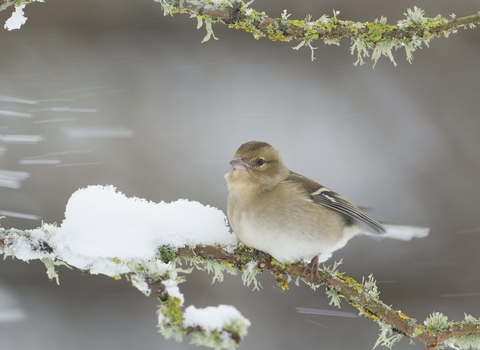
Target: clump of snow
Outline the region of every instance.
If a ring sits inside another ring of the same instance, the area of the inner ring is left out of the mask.
[[[194,328],[198,326],[208,331],[222,331],[225,327],[229,327],[233,324],[242,324],[247,328],[251,324],[249,320],[244,317],[236,308],[230,305],[220,305],[217,307],[209,307],[197,309],[195,306],[191,305],[185,309],[183,323],[185,327],[192,327]]]
[[[25,4],[22,4],[15,7],[15,11],[12,14],[10,18],[6,20],[4,27],[6,29],[10,31],[16,29],[20,29],[22,25],[26,23],[27,18],[24,15],[23,9],[25,8]],[[44,0],[43,0],[33,0],[31,1],[44,2]]]
[[[159,246],[179,247],[201,244],[235,244],[236,239],[229,231],[224,213],[216,208],[205,206],[198,202],[181,199],[171,203],[156,203],[137,198],[129,198],[111,186],[90,186],[74,192],[67,205],[64,220],[60,228],[56,228],[51,240],[56,247],[61,259],[68,263],[81,269],[89,269],[91,273],[102,273],[113,275],[124,273],[129,271],[127,266],[121,262],[138,260],[142,261],[154,259]]]
[[[23,9],[25,8],[25,4],[20,5],[16,7],[10,18],[6,20],[4,27],[6,29],[9,31],[13,30],[20,29],[22,25],[26,23],[27,18],[24,15]]]

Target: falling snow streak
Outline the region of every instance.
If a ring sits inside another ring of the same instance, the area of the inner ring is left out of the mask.
[[[1,216],[10,217],[20,218],[24,219],[33,220],[39,220],[42,218],[39,216],[16,212],[1,210],[0,209],[0,214]]]
[[[473,228],[457,231],[458,234],[475,233],[480,233],[480,227],[475,227],[477,228]]]
[[[27,179],[30,175],[30,174],[26,172],[10,171],[0,170],[0,187],[4,187],[8,188],[19,189],[21,186],[21,182]]]
[[[444,294],[440,296],[442,297],[474,297],[478,297],[480,296],[480,292],[475,292],[477,293],[464,293],[448,294]]]
[[[343,317],[350,318],[354,318],[358,317],[358,315],[354,313],[350,312],[346,312],[330,310],[323,309],[309,308],[296,307],[296,311],[299,313],[305,314],[309,314],[327,316]]]
[[[19,164],[24,165],[53,165],[60,164],[63,162],[59,159],[21,159],[19,162]]]
[[[0,102],[7,102],[25,104],[38,104],[38,102],[36,101],[23,99],[10,96],[2,95],[0,95]]]
[[[53,119],[41,120],[31,122],[34,124],[54,123],[57,122],[68,122],[77,121],[77,118],[59,118],[57,119]]]
[[[32,114],[28,113],[17,112],[6,110],[0,110],[0,116],[16,117],[25,118],[32,118],[33,116]]]
[[[72,151],[63,151],[51,152],[47,152],[46,154],[35,156],[25,157],[22,159],[36,159],[48,157],[54,157],[58,156],[76,154],[80,154],[91,153],[91,150],[76,150]]]
[[[1,135],[0,133],[0,142],[9,143],[33,144],[46,140],[43,136],[39,135]]]
[[[88,108],[72,108],[67,106],[63,106],[61,107],[57,107],[41,108],[29,110],[29,112],[33,113],[44,112],[67,112],[86,113],[96,113],[97,111],[96,109]]]
[[[79,163],[63,164],[55,165],[58,167],[63,167],[80,166],[97,165],[99,165],[103,163],[101,162],[91,162],[89,163]]]

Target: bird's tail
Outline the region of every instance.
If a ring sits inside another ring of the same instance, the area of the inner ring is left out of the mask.
[[[408,241],[414,238],[424,238],[428,236],[430,229],[426,227],[412,226],[403,225],[387,224],[382,224],[387,231],[385,234],[381,234],[365,233],[369,236],[373,238],[390,238],[400,240]]]

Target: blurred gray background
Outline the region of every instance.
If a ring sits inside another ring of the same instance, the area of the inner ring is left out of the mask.
[[[278,149],[289,167],[339,192],[359,205],[375,208],[373,215],[381,220],[432,227],[429,238],[409,242],[377,241],[365,237],[355,238],[330,261],[344,259],[341,270],[358,279],[373,273],[378,281],[383,301],[422,321],[433,311],[440,311],[454,319],[462,319],[465,312],[480,316],[480,285],[478,249],[480,242],[480,91],[480,29],[461,31],[447,39],[432,40],[430,47],[416,52],[412,66],[404,60],[404,52],[396,52],[397,68],[384,57],[373,70],[371,61],[362,67],[354,67],[347,39],[338,47],[316,43],[316,61],[310,62],[310,49],[292,50],[295,43],[273,43],[263,39],[256,41],[250,34],[214,24],[215,35],[221,40],[201,44],[205,29],[196,30],[196,21],[183,14],[165,18],[159,4],[152,1],[104,0],[60,1],[51,0],[26,6],[27,23],[18,31],[0,30],[0,213],[15,213],[0,223],[7,228],[32,229],[42,222],[61,224],[66,203],[73,192],[88,185],[112,184],[125,194],[159,202],[187,198],[226,210],[227,189],[222,175],[230,170],[229,161],[240,144],[253,139],[270,142]],[[163,338],[156,331],[156,298],[147,298],[123,280],[119,282],[104,276],[91,276],[60,268],[60,286],[48,280],[42,263],[7,260],[0,261],[0,336],[2,349],[185,349],[194,347]],[[296,307],[334,310],[321,290],[314,292],[305,285],[281,292],[268,272],[260,278],[263,289],[253,292],[243,286],[239,277],[228,277],[224,283],[211,285],[211,275],[195,271],[180,288],[186,294],[186,304],[201,307],[223,303],[235,305],[253,323],[242,349],[372,349],[379,327],[368,319],[303,314],[296,312]],[[276,17],[285,9],[299,20],[309,14],[315,18],[338,9],[340,18],[368,22],[384,14],[392,23],[402,18],[406,9],[415,5],[425,9],[428,16],[455,14],[459,17],[476,13],[480,9],[478,0],[448,1],[289,1],[258,0],[251,6]],[[404,340],[395,349],[423,349]],[[1,26],[10,15],[12,8],[0,13]],[[342,311],[357,312],[344,302]]]

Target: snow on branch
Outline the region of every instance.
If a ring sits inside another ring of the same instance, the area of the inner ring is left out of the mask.
[[[233,306],[223,305],[198,309],[193,306],[184,307],[185,299],[178,286],[193,267],[213,273],[213,279],[222,282],[224,272],[234,275],[241,273],[244,284],[256,288],[256,275],[264,271],[271,271],[282,290],[288,290],[291,281],[298,285],[300,281],[310,284],[310,274],[304,274],[306,263],[284,264],[265,254],[261,259],[250,249],[236,242],[226,223],[224,214],[217,209],[184,200],[171,203],[155,203],[136,198],[128,198],[111,186],[91,186],[74,193],[67,204],[65,219],[60,227],[45,224],[40,228],[26,231],[0,228],[0,253],[26,261],[39,259],[46,265],[49,278],[59,280],[54,266],[64,265],[94,274],[104,274],[120,280],[122,274],[138,289],[148,296],[153,291],[159,299],[158,324],[160,333],[167,338],[174,338],[179,341],[186,335],[191,335],[191,343],[218,349],[235,349],[246,335],[250,322]],[[379,292],[372,276],[359,283],[338,271],[339,262],[331,266],[322,268],[314,278],[312,288],[324,286],[331,304],[339,307],[342,299],[358,309],[360,313],[378,323],[381,331],[376,345],[391,346],[403,336],[421,341],[430,349],[438,349],[448,346],[463,349],[480,349],[480,320],[467,314],[462,322],[449,321],[442,313],[434,313],[422,324],[385,304],[379,298]]]
[[[440,15],[433,17],[425,17],[425,12],[421,8],[407,9],[404,20],[400,20],[395,24],[388,24],[385,16],[370,22],[358,22],[347,20],[342,20],[337,17],[341,12],[334,10],[332,18],[326,14],[315,20],[309,15],[304,20],[290,19],[286,9],[278,18],[273,18],[250,7],[253,1],[247,2],[240,0],[153,0],[160,3],[164,11],[164,15],[172,15],[178,13],[188,14],[193,18],[197,18],[199,29],[204,23],[207,33],[202,42],[207,41],[212,37],[217,40],[213,32],[212,23],[222,23],[231,28],[242,29],[253,34],[255,40],[265,37],[272,41],[279,41],[286,42],[295,41],[299,43],[292,48],[297,49],[305,46],[311,49],[313,61],[315,47],[311,44],[317,40],[321,40],[325,43],[339,45],[342,38],[350,38],[351,42],[350,50],[352,55],[356,55],[357,59],[355,65],[364,65],[364,58],[371,56],[375,64],[381,56],[386,56],[396,65],[392,52],[402,48],[405,49],[406,59],[411,63],[413,56],[413,52],[424,44],[428,47],[431,40],[436,37],[447,37],[452,33],[456,33],[459,28],[475,28],[476,24],[480,24],[480,12],[467,17],[457,18],[452,13],[448,19]],[[9,30],[17,29],[27,20],[23,15],[23,7],[28,3],[41,0],[0,0],[0,11],[16,3],[16,10],[4,26]]]

